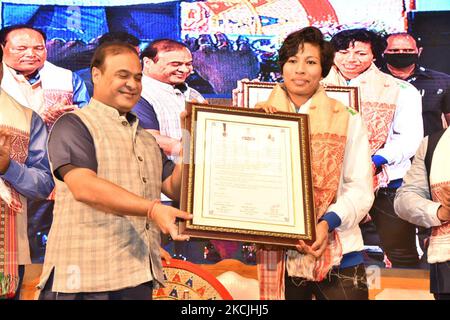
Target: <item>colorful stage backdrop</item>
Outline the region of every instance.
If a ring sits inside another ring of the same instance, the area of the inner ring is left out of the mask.
[[[234,0],[225,1],[211,0],[206,1],[108,0],[89,1],[77,0],[8,0],[2,2],[1,13],[1,25],[6,26],[18,23],[27,23],[43,29],[48,35],[49,60],[61,66],[74,70],[86,68],[89,64],[92,51],[95,47],[95,40],[105,32],[123,30],[135,35],[143,41],[142,47],[155,38],[166,37],[186,41],[194,53],[194,63],[198,73],[209,85],[197,77],[198,87],[203,93],[229,96],[239,78],[257,78],[267,81],[276,81],[279,77],[276,64],[276,52],[281,42],[288,33],[307,25],[317,26],[330,36],[338,30],[353,27],[365,27],[384,32],[403,31],[407,29],[407,14],[412,8],[409,2],[405,5],[404,0]]]

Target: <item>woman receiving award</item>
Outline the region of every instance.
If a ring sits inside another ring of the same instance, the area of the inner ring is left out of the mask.
[[[368,290],[362,252],[363,242],[359,222],[365,217],[373,202],[372,169],[367,132],[359,114],[354,110],[327,96],[320,82],[329,72],[334,60],[334,49],[324,38],[319,29],[312,27],[306,27],[289,35],[284,41],[279,51],[279,62],[284,82],[275,86],[267,101],[260,103],[256,106],[271,114],[278,111],[308,114],[310,125],[311,159],[314,203],[316,218],[316,239],[310,246],[300,239],[295,250],[276,250],[263,247],[258,251],[258,271],[261,299],[312,299],[313,295],[317,299],[368,299]]]

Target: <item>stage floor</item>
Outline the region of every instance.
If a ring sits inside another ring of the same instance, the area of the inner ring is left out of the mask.
[[[367,269],[369,288],[369,298],[372,300],[434,300],[433,296],[429,291],[429,274],[428,270],[418,269],[420,270],[404,269],[387,269],[379,268],[374,266]],[[237,260],[231,259],[226,259],[215,264],[199,265],[204,269],[216,277],[228,271],[232,271],[243,277],[251,279],[257,279],[256,265],[246,265]],[[21,294],[21,300],[32,300],[36,298],[36,288],[42,268],[41,264],[34,264],[32,265],[27,265]],[[231,287],[229,291],[233,291]]]

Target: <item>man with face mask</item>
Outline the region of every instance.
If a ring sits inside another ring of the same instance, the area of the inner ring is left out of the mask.
[[[377,33],[366,29],[352,29],[341,31],[332,36],[331,42],[336,50],[334,65],[322,83],[345,86],[359,86],[361,115],[368,129],[370,146],[374,171],[374,188],[376,192],[374,203],[369,213],[372,221],[361,225],[365,245],[376,245],[381,247],[393,267],[410,268],[418,268],[419,258],[416,246],[416,227],[398,218],[395,213],[393,206],[393,201],[397,188],[401,186],[403,178],[411,164],[410,160],[414,155],[423,136],[421,97],[419,91],[410,84],[380,71],[375,64],[376,56],[385,49],[385,45]]]
[[[424,130],[424,137],[443,130],[444,124],[450,124],[450,76],[444,73],[429,69],[419,65],[418,60],[423,50],[416,39],[411,35],[407,33],[395,33],[387,36],[387,45],[383,55],[386,65],[383,71],[391,74],[395,77],[407,81],[416,87],[420,92],[422,96],[422,114]],[[431,229],[418,226],[418,232],[419,244],[424,253],[421,260],[423,266],[427,260],[427,247],[428,239],[431,233]],[[442,121],[442,115],[445,115],[445,121]]]
[[[418,64],[418,60],[423,50],[418,44],[415,38],[407,33],[395,33],[387,36],[387,46],[383,55],[386,63],[386,67],[384,71],[391,74],[395,77],[409,82],[419,90],[422,96],[422,112],[424,128],[424,137],[444,128],[441,119],[443,113],[447,124],[450,124],[450,75],[423,67]]]

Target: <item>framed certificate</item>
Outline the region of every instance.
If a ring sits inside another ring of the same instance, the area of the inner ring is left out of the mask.
[[[268,100],[270,94],[273,88],[278,83],[268,82],[242,81],[241,84],[242,88],[243,104],[242,106],[248,108],[254,108],[257,103]],[[359,112],[359,100],[358,87],[346,86],[336,86],[328,85],[324,87],[328,96],[341,102],[345,105]]]
[[[184,157],[181,202],[181,209],[193,214],[193,220],[180,223],[181,233],[196,237],[232,240],[290,246],[297,244],[300,239],[310,242],[315,240],[315,217],[313,204],[308,115],[303,114],[285,113],[267,114],[260,110],[188,103],[187,108],[189,115],[185,121],[185,127],[190,134],[189,145],[184,147]]]

